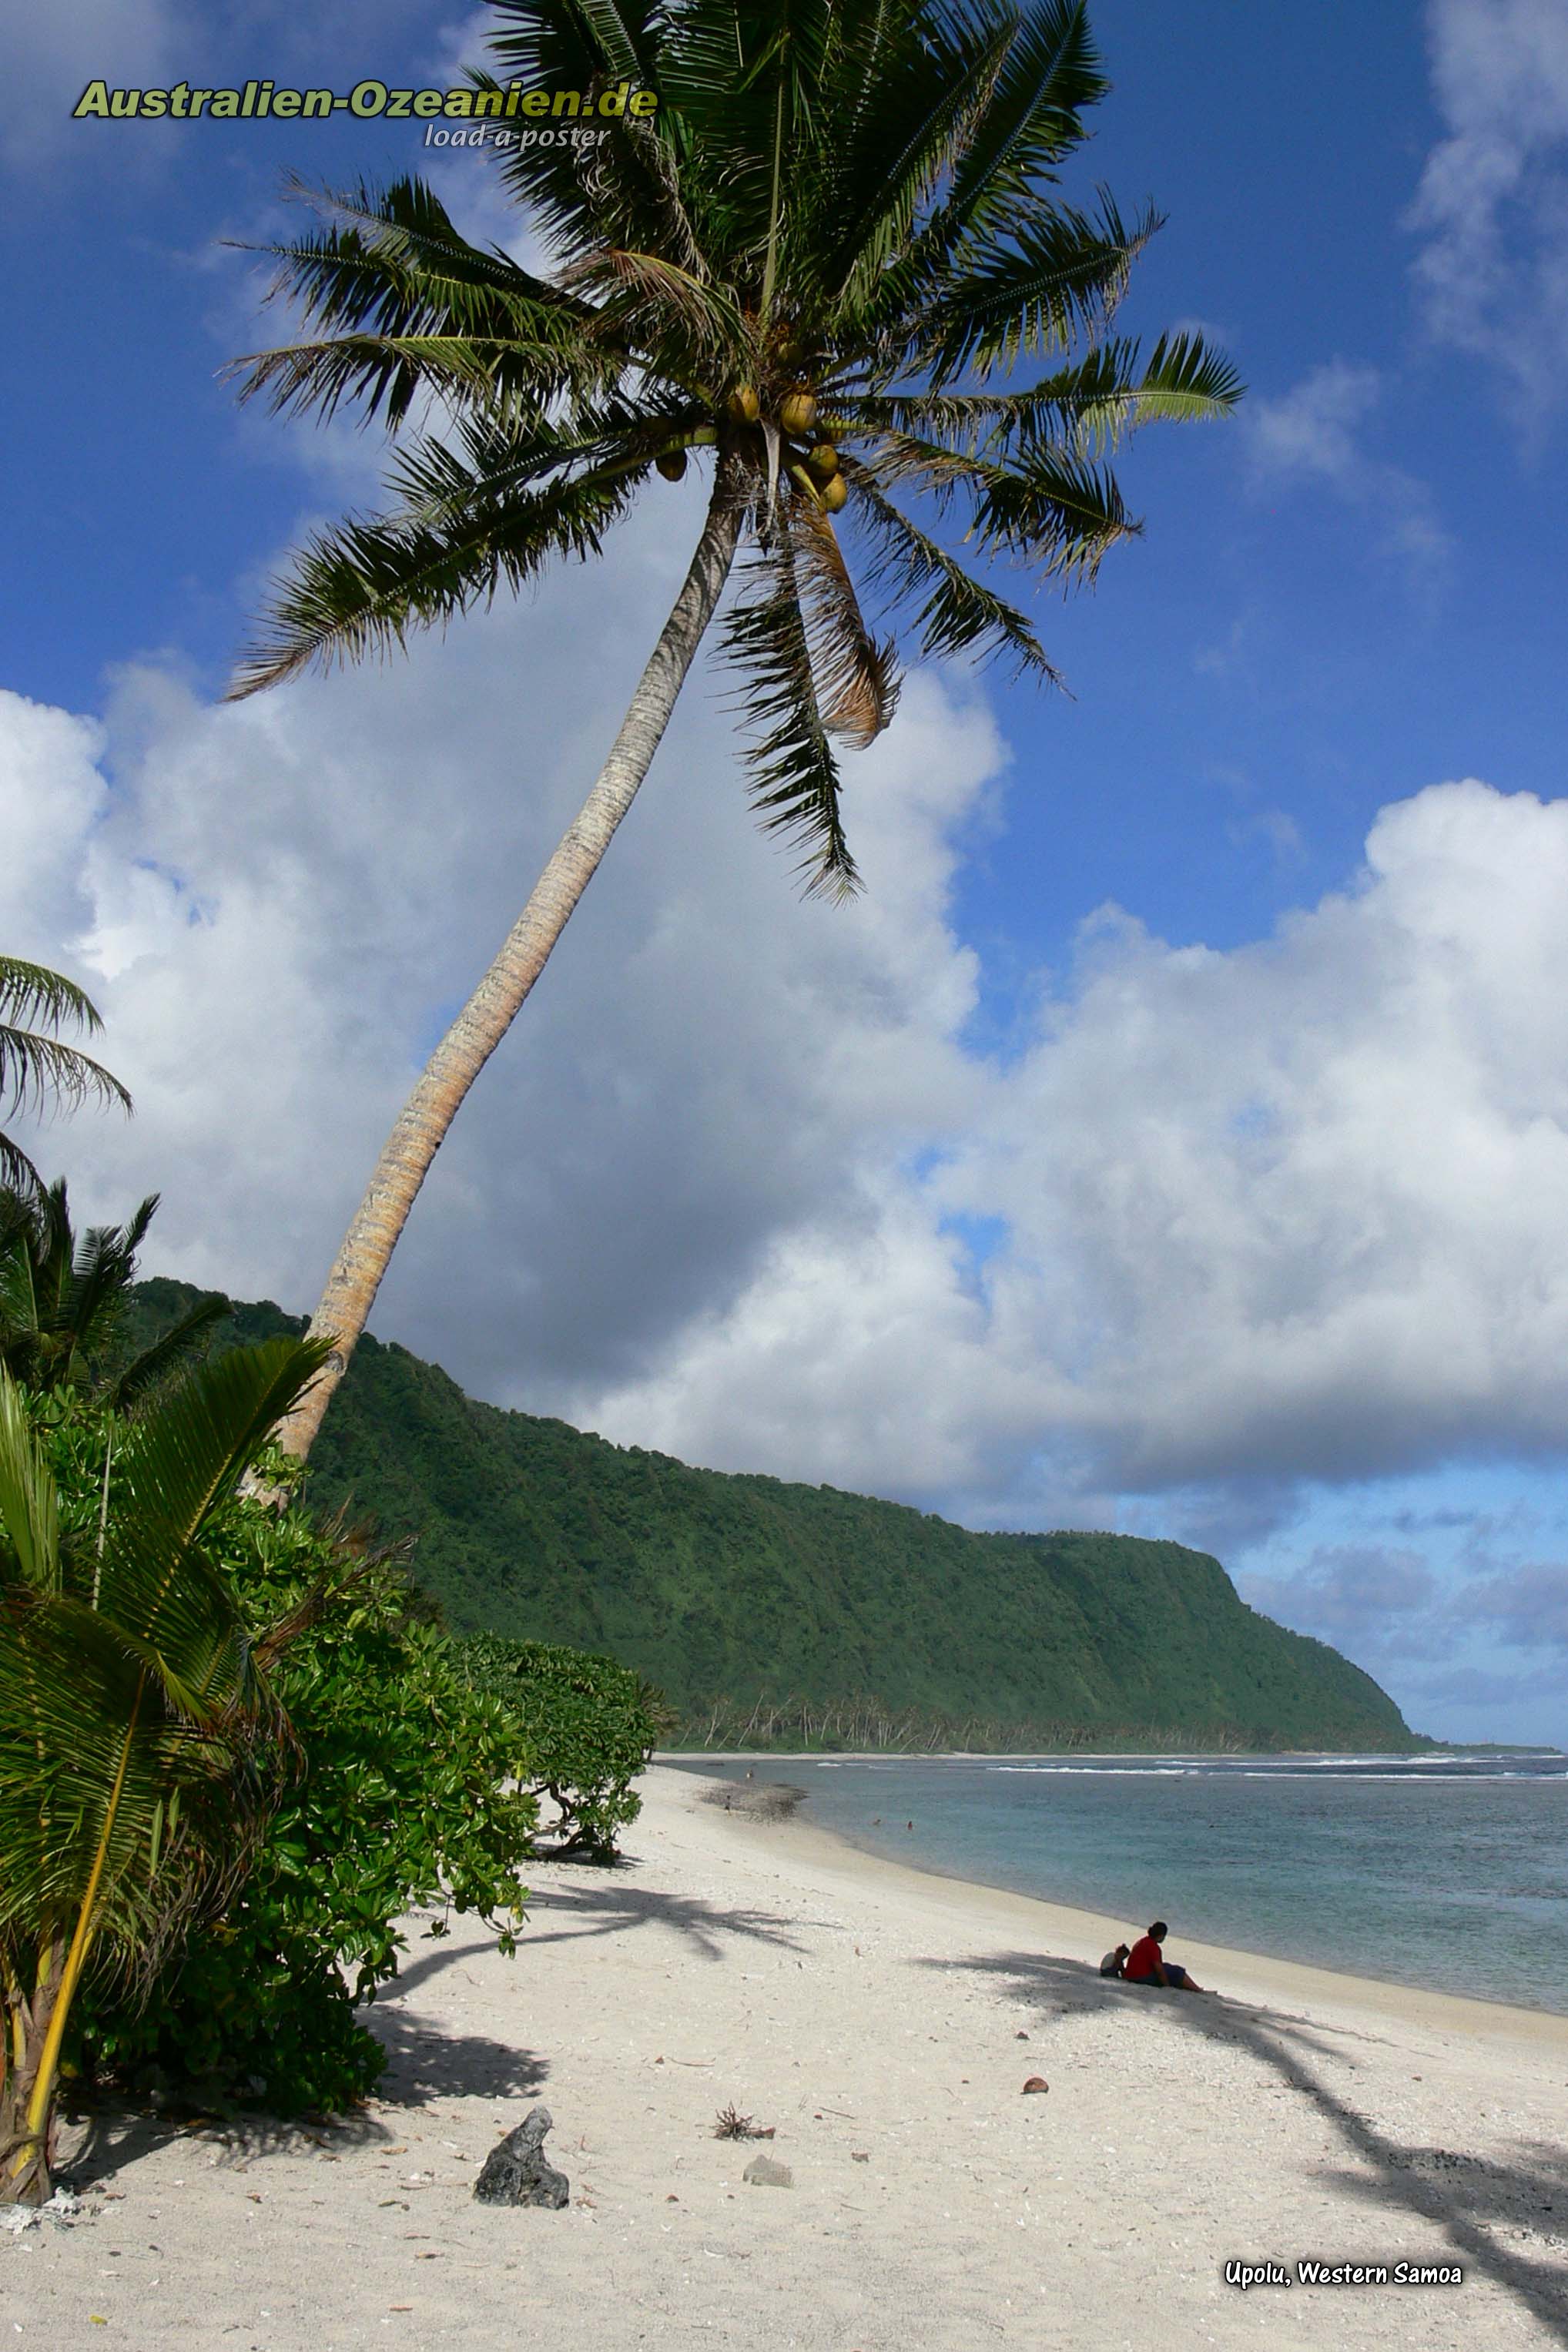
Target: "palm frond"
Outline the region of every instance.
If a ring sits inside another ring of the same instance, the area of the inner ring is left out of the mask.
[[[933,442],[962,456],[1004,457],[1010,446],[1047,442],[1081,454],[1116,447],[1145,423],[1213,421],[1229,413],[1245,389],[1232,362],[1194,333],[1160,339],[1140,373],[1141,347],[1135,339],[1109,337],[1074,362],[1016,391],[915,388],[881,394],[857,391],[849,406],[857,424]]]
[[[723,655],[739,675],[737,698],[749,725],[749,795],[766,830],[784,835],[805,852],[798,867],[806,894],[844,899],[858,889],[859,878],[843,831],[837,768],[819,705],[789,536],[781,533],[770,551],[753,557],[746,588],[723,622]]]
[[[868,470],[856,467],[857,514],[872,541],[871,578],[895,609],[913,607],[910,625],[920,633],[921,653],[930,659],[973,654],[983,661],[1010,657],[1017,674],[1032,673],[1049,684],[1061,685],[1060,677],[1023,614],[973,575],[938,542],[923,532],[884,494]]]
[[[598,553],[605,530],[624,512],[655,450],[595,471],[563,476],[542,488],[500,496],[479,483],[466,503],[461,462],[429,445],[404,464],[401,481],[412,488],[423,478],[428,495],[416,507],[381,520],[351,520],[315,537],[296,558],[291,577],[276,584],[260,639],[241,656],[228,698],[239,699],[315,665],[323,668],[401,646],[416,628],[441,625],[492,597],[502,584],[518,588],[553,560]]]
[[[288,194],[312,205],[329,223],[321,233],[286,244],[242,249],[264,252],[279,264],[268,299],[292,299],[306,326],[324,331],[289,345],[245,355],[228,365],[241,401],[262,397],[273,413],[311,415],[326,422],[345,401],[358,405],[366,423],[379,414],[395,430],[423,391],[437,394],[449,406],[494,404],[540,414],[559,393],[605,384],[618,373],[622,355],[604,347],[601,324],[579,297],[525,271],[502,253],[473,247],[458,234],[437,198],[424,183],[406,178],[380,190],[365,183],[343,193],[290,182]]]
[[[42,1032],[0,1024],[0,1103],[8,1110],[41,1108],[52,1097],[76,1107],[90,1098],[129,1110],[132,1107],[129,1092],[106,1068],[77,1048]]]
[[[101,1031],[101,1020],[87,992],[63,974],[16,957],[0,955],[0,1022],[44,1022],[49,1028],[76,1027],[89,1034]]]
[[[170,1539],[185,1546],[195,1540],[215,1506],[227,1497],[243,1469],[277,1423],[310,1383],[330,1353],[330,1342],[282,1337],[226,1352],[203,1365],[132,1425],[121,1452],[119,1517],[131,1552],[140,1557],[154,1543]]]
[[[920,317],[909,360],[939,388],[966,372],[984,379],[994,368],[1014,365],[1023,355],[1068,350],[1076,335],[1101,333],[1123,296],[1132,266],[1161,224],[1158,215],[1147,210],[1131,224],[1123,220],[1112,199],[1102,190],[1097,216],[1063,205],[1040,210],[1003,238],[988,240],[967,253],[963,269],[950,273],[940,295]]]
[[[58,1508],[54,1479],[29,1422],[21,1391],[4,1370],[0,1370],[0,1589],[19,1580],[37,1593],[57,1591],[58,1582]]]
[[[233,1312],[227,1300],[216,1295],[196,1305],[134,1358],[108,1385],[104,1393],[109,1407],[119,1414],[131,1412],[174,1372],[185,1366],[205,1335]]]
[[[825,730],[863,749],[889,726],[897,703],[900,681],[894,644],[874,638],[866,625],[833,523],[810,495],[798,494],[790,501],[789,519],[796,576]]]
[[[965,156],[956,168],[935,232],[942,247],[950,252],[959,233],[967,236],[998,226],[1016,230],[1020,208],[1038,209],[1039,184],[1052,179],[1060,162],[1086,137],[1081,115],[1103,97],[1110,86],[1100,69],[1083,0],[1030,0],[1011,15],[1015,30]]]

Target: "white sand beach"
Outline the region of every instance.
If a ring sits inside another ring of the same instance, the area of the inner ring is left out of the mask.
[[[654,1769],[620,1869],[539,1865],[523,1945],[509,1962],[464,1923],[443,1943],[414,1938],[402,1978],[373,2012],[393,2056],[381,2095],[363,2116],[335,2128],[179,2134],[138,2117],[97,2129],[85,2152],[85,2217],[0,2238],[0,2342],[342,2352],[352,2347],[537,2347],[547,2352],[711,2345],[754,2352],[1044,2347],[1342,2347],[1426,2352],[1568,2343],[1568,2021],[1199,1947],[1170,1940],[1223,2000],[1145,1992],[1099,1979],[1100,1953],[1131,1927],[866,1858],[809,1826],[745,1822],[703,1802],[694,1776]],[[566,2210],[486,2209],[470,2195],[483,2157],[536,2099],[554,2116],[548,2153],[572,2180]],[[1458,2265],[1463,2284],[1227,2285],[1227,2261],[1296,2263]],[[755,2145],[713,2137],[715,2112],[731,2104],[776,2133]],[[793,2188],[746,2186],[742,2169],[761,2149],[792,2170]]]

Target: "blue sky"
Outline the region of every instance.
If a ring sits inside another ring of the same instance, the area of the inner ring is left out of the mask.
[[[849,791],[879,903],[832,929],[743,824],[722,713],[700,688],[537,1001],[483,1083],[422,1202],[375,1321],[487,1394],[700,1459],[898,1493],[981,1525],[1114,1524],[1214,1546],[1258,1606],[1346,1647],[1441,1737],[1568,1738],[1563,1465],[1568,1065],[1552,1014],[1568,898],[1561,531],[1568,502],[1568,23],[1550,0],[1460,0],[1297,12],[1107,0],[1093,17],[1115,86],[1079,175],[1168,214],[1128,304],[1133,326],[1196,320],[1229,346],[1251,389],[1233,425],[1144,438],[1122,469],[1148,535],[1109,562],[1097,593],[1039,614],[1072,699],[954,674],[921,679]],[[507,234],[476,157],[421,156],[413,126],[70,123],[85,80],[442,79],[479,19],[420,5],[338,10],[319,26],[258,5],[204,14],[140,5],[11,26],[2,236],[11,294],[5,541],[9,943],[83,972],[140,1104],[134,1129],[79,1125],[51,1139],[94,1210],[161,1188],[158,1263],[305,1307],[421,1045],[473,977],[612,729],[697,520],[685,490],[629,529],[595,583],[578,576],[382,674],[296,688],[238,714],[213,708],[262,581],[308,520],[374,498],[375,445],[238,414],[216,370],[260,340],[253,265],[221,244],[275,234],[283,172],[338,181],[426,166],[471,230]]]

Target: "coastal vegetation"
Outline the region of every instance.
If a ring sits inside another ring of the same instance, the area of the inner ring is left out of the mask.
[[[433,1936],[453,1912],[482,1915],[509,1952],[523,1918],[521,1877],[547,1795],[558,1847],[606,1859],[639,1805],[630,1788],[663,1722],[656,1693],[612,1662],[531,1643],[455,1643],[407,1574],[403,1547],[376,1545],[342,1516],[314,1520],[290,1492],[300,1477],[268,1433],[321,1364],[323,1346],[281,1326],[191,1362],[205,1332],[229,1320],[226,1301],[196,1299],[150,1334],[132,1276],[155,1200],[121,1224],[74,1233],[63,1183],[0,1194],[0,2203],[47,2198],[52,2123],[60,2084],[103,2083],[188,2103],[259,2102],[276,2113],[346,2106],[373,2087],[385,2057],[355,2011],[397,1971],[405,1915],[425,1907]],[[236,1491],[251,1466],[283,1509]]]
[[[215,1560],[212,1537],[235,1480],[321,1361],[321,1346],[286,1335],[221,1354],[136,1420],[78,1406],[69,1389],[37,1398],[0,1371],[0,2203],[47,2198],[49,2128],[78,1989],[95,1964],[130,1982],[231,1899],[268,1807],[276,1754],[287,1729],[269,1683],[269,1653],[286,1629],[252,1642],[232,1582]]]
[[[1105,1534],[977,1534],[906,1506],[764,1476],[721,1475],[468,1399],[439,1368],[367,1337],[312,1456],[307,1490],[324,1503],[371,1514],[387,1538],[415,1538],[414,1572],[457,1627],[603,1653],[651,1679],[679,1714],[676,1744],[727,1743],[759,1707],[777,1738],[855,1747],[878,1722],[892,1745],[1137,1745],[1339,1747],[1412,1745],[1413,1735],[1375,1682],[1324,1644],[1286,1631],[1243,1605],[1217,1561],[1180,1546]],[[135,1291],[128,1342],[142,1345],[199,1302],[189,1287],[155,1278]],[[300,1327],[266,1304],[237,1307],[216,1346]]]
[[[841,814],[837,743],[868,744],[893,715],[900,635],[925,657],[992,656],[1038,680],[1057,676],[1029,619],[986,579],[994,562],[1066,590],[1092,581],[1106,552],[1137,530],[1109,460],[1142,425],[1223,416],[1241,390],[1233,367],[1192,330],[1162,336],[1146,354],[1112,322],[1158,215],[1124,216],[1103,188],[1087,210],[1063,201],[1058,184],[1106,89],[1081,0],[810,0],[784,13],[743,0],[493,1],[491,58],[504,82],[592,93],[634,81],[655,110],[599,124],[591,148],[525,138],[499,152],[500,178],[547,270],[463,238],[433,188],[413,179],[319,194],[320,231],[276,247],[276,292],[298,306],[301,339],[236,362],[241,395],[321,421],[351,409],[394,437],[389,511],[320,532],[278,586],[235,693],[394,648],[569,559],[586,561],[650,483],[710,466],[707,510],[689,571],[600,774],[493,961],[436,1047],[377,1160],[311,1320],[331,1347],[327,1371],[280,1433],[288,1452],[307,1455],[428,1168],[466,1095],[521,1009],[646,775],[702,639],[736,577],[721,631],[745,717],[748,787],[761,823],[797,847],[805,888],[843,898],[859,881]]]
[[[554,1811],[547,1821],[556,1856],[576,1855],[603,1862],[614,1856],[618,1832],[636,1819],[640,1804],[630,1785],[648,1761],[659,1738],[676,1728],[677,1720],[659,1694],[639,1675],[610,1658],[540,1643],[480,1634],[455,1643],[457,1669],[469,1688],[496,1699],[521,1730],[512,1769],[535,1800],[548,1799]]]

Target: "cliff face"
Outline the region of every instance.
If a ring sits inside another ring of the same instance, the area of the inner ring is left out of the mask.
[[[1409,1747],[1414,1739],[1394,1703],[1370,1677],[1326,1645],[1284,1630],[1243,1604],[1217,1560],[1172,1543],[1092,1533],[977,1534],[896,1503],[759,1476],[721,1475],[468,1399],[438,1367],[366,1338],[311,1455],[310,1499],[374,1516],[384,1536],[416,1534],[415,1573],[459,1630],[489,1630],[606,1652],[652,1678],[689,1719],[715,1701],[797,1696],[827,1704],[873,1696],[884,1708],[1040,1734],[1174,1735],[1193,1743],[1304,1748]],[[136,1338],[152,1334],[195,1300],[187,1286],[153,1279],[135,1294]],[[298,1327],[269,1304],[236,1307],[228,1340]]]

